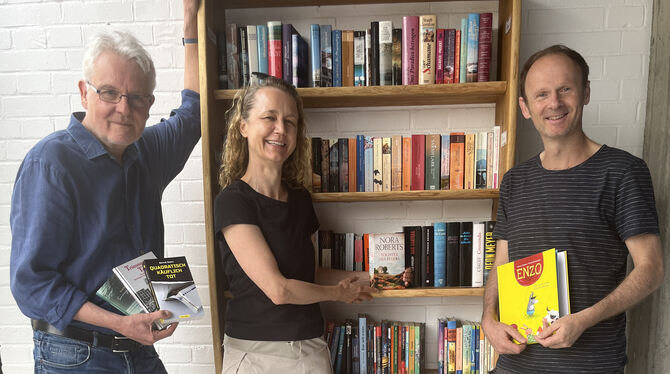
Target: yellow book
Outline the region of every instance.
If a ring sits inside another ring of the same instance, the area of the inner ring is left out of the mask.
[[[559,252],[554,249],[550,249],[528,257],[501,265],[497,269],[500,321],[506,324],[515,326],[523,336],[527,338],[529,344],[537,343],[535,337],[542,329],[545,320],[549,325],[560,317],[570,313],[567,261],[567,252],[563,251]]]

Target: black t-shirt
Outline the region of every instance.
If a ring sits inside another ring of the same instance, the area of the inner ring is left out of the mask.
[[[279,269],[285,278],[314,282],[315,262],[315,254],[311,236],[318,228],[319,224],[308,192],[304,189],[289,189],[287,202],[275,200],[257,192],[241,180],[236,180],[217,196],[214,206],[214,226],[225,272],[233,298],[227,303],[225,333],[234,338],[252,340],[281,341],[291,341],[315,338],[323,335],[323,321],[318,304],[300,305],[275,305],[245,273],[233,255],[221,232],[223,228],[235,224],[249,224],[259,226],[277,262]]]
[[[508,241],[509,260],[514,261],[550,248],[567,251],[571,312],[578,312],[595,304],[614,290],[626,276],[628,250],[624,241],[633,236],[646,233],[658,234],[659,230],[650,173],[644,161],[624,151],[603,145],[600,150],[582,164],[566,170],[544,170],[538,156],[512,169],[504,176],[500,190],[500,200],[494,237]],[[586,330],[569,349],[549,349],[537,344],[528,345],[520,355],[502,355],[497,363],[500,367],[515,373],[599,373],[617,370],[626,364],[625,313],[621,313]]]

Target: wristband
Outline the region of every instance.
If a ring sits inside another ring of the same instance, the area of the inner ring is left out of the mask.
[[[198,43],[198,39],[196,38],[182,38],[182,43],[183,45],[190,44],[196,44]]]

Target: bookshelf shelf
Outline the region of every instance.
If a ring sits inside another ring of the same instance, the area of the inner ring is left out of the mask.
[[[498,81],[441,85],[299,88],[305,108],[341,108],[366,107],[489,104],[495,105],[494,125],[501,128],[500,177],[514,164],[517,110],[518,63],[521,20],[521,0],[498,0],[497,23],[492,26],[497,36],[495,66]],[[218,169],[217,156],[222,147],[225,114],[237,90],[222,90],[218,88],[219,74],[216,35],[225,31],[227,9],[268,8],[268,20],[273,17],[272,8],[347,5],[352,17],[357,17],[358,5],[405,3],[428,3],[432,1],[399,0],[201,0],[198,16],[199,59],[202,135],[202,153],[206,241],[215,367],[217,373],[221,371],[223,353],[221,347],[224,329],[226,301],[231,295],[226,290],[226,283],[214,230],[213,203],[219,191],[217,180]],[[492,200],[492,217],[497,209],[498,189],[482,190],[414,191],[333,193],[314,193],[314,202],[358,202],[487,199]],[[376,297],[380,298],[482,296],[484,288],[437,288],[381,291]],[[435,374],[436,369],[426,371]]]
[[[426,200],[450,200],[473,199],[497,199],[499,195],[497,189],[482,189],[478,190],[436,190],[414,191],[371,192],[357,192],[335,193],[313,193],[312,198],[314,202],[362,202],[385,201],[403,201]]]
[[[375,295],[376,298],[391,298],[414,297],[443,297],[466,296],[478,296],[480,297],[484,295],[484,288],[482,287],[473,288],[465,287],[450,287],[446,288],[418,288],[412,289],[390,290],[384,290]]]
[[[346,87],[340,87],[298,88],[305,108],[373,107],[378,106],[411,106],[430,105],[495,103],[503,97],[507,90],[507,82],[499,81],[492,82],[466,83],[449,85],[441,84],[398,86]],[[232,100],[237,90],[215,90],[214,95],[217,100],[228,103]]]

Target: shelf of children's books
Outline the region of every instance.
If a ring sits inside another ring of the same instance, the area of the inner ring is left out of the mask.
[[[499,189],[462,189],[460,190],[432,190],[410,191],[372,192],[344,192],[322,193],[312,193],[312,200],[315,202],[360,202],[383,201],[401,201],[424,200],[454,200],[477,199],[495,199],[499,197]]]
[[[493,82],[486,82],[451,84],[441,84],[385,86],[335,87],[323,87],[297,88],[305,108],[332,108],[355,107],[404,106],[495,103],[506,94],[507,86],[507,81],[495,81]],[[213,93],[216,99],[223,102],[227,107],[238,90],[227,89],[225,90],[217,90]]]
[[[443,297],[466,296],[484,296],[484,287],[445,287],[443,288],[414,288],[391,290],[383,290],[373,296],[377,298],[390,298],[413,297]]]

